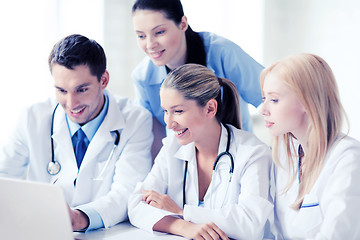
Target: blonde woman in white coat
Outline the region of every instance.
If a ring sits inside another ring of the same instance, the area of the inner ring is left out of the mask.
[[[356,140],[341,133],[343,122],[344,111],[340,101],[337,85],[333,74],[327,63],[320,57],[310,54],[302,54],[289,57],[276,63],[264,70],[261,76],[261,83],[264,99],[261,111],[264,116],[266,126],[274,136],[273,157],[276,165],[275,174],[276,193],[275,200],[275,221],[278,239],[360,239],[360,209],[358,205],[360,200],[360,143]]]
[[[190,239],[262,239],[265,223],[273,208],[269,195],[269,176],[271,161],[271,154],[269,148],[251,133],[240,130],[241,125],[238,109],[238,99],[235,87],[230,80],[217,78],[213,72],[205,67],[195,64],[187,64],[173,70],[164,81],[160,89],[161,104],[165,114],[164,120],[173,133],[163,140],[164,145],[156,159],[153,168],[145,180],[137,186],[135,193],[129,198],[129,218],[132,224],[140,228],[150,231],[159,231],[183,236]],[[229,152],[233,157],[234,164],[232,178],[229,172],[231,168],[231,159],[227,155],[220,158],[213,173],[214,164],[218,155],[226,150],[229,137]]]

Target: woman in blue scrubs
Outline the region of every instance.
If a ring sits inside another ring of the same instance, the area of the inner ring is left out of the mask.
[[[159,93],[161,84],[169,72],[173,69],[187,63],[196,63],[206,66],[210,69],[219,77],[226,78],[232,81],[235,85],[239,93],[242,125],[243,130],[252,130],[251,121],[248,109],[247,102],[256,107],[260,104],[262,100],[259,82],[259,76],[263,67],[247,54],[237,45],[229,40],[209,32],[195,32],[191,29],[185,16],[183,10],[180,0],[137,0],[134,4],[132,10],[132,16],[134,29],[137,35],[139,45],[148,56],[134,69],[132,76],[135,85],[137,101],[143,106],[149,110],[157,121],[154,121],[154,130],[155,136],[164,135],[165,129],[165,124],[163,118],[163,112],[160,106],[160,98]]]

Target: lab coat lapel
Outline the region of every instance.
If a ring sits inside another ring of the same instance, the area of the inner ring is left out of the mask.
[[[226,193],[228,184],[229,184],[229,180],[230,160],[228,156],[223,156],[218,162],[216,171],[212,175],[212,179],[209,186],[207,191],[204,197],[205,206],[212,208],[219,208],[228,200],[223,198],[226,197],[227,199],[230,193]],[[228,138],[228,134],[226,129],[221,123],[221,134],[218,151],[218,155],[226,151],[227,142]],[[234,156],[235,156],[234,152],[236,151],[235,144],[230,144],[229,152]],[[230,130],[231,135],[231,129],[229,126]]]
[[[123,129],[125,125],[125,122],[124,117],[118,105],[114,95],[113,95],[109,92],[106,91],[107,94],[109,99],[109,104],[108,111],[103,123],[100,127],[104,126],[104,131],[113,131],[121,129]]]
[[[96,186],[92,188],[94,192],[89,191],[90,187],[94,184],[94,179],[107,160],[114,145],[115,136],[110,133],[113,131],[118,130],[120,133],[120,140],[121,138],[121,132],[125,125],[124,118],[113,96],[109,92],[109,106],[107,114],[105,117],[103,122],[100,126],[90,143],[85,154],[83,161],[79,170],[75,193],[73,201],[74,204],[81,204],[90,201],[96,194],[97,189]],[[118,153],[122,147],[123,143],[121,140],[116,152]],[[101,187],[99,183],[97,187]]]
[[[83,171],[88,167],[93,165],[96,161],[106,161],[107,159],[107,151],[110,154],[112,148],[114,143],[114,137],[111,132],[117,130],[121,131],[124,127],[125,123],[124,118],[118,106],[117,105],[116,101],[112,95],[108,93],[109,101],[109,105],[107,114],[99,128],[90,143],[85,154],[80,170],[79,175]],[[106,156],[106,157],[98,157],[100,156]]]
[[[81,165],[78,173],[73,201],[73,204],[76,206],[91,201],[96,194],[97,189],[100,187],[99,182],[94,181],[95,176],[101,167],[98,166],[98,162],[105,162],[107,158],[107,153],[111,151],[110,149],[112,146],[112,139],[111,135],[108,131],[104,131],[101,125],[93,138],[88,147]]]
[[[196,155],[195,146],[193,142],[181,147],[178,150],[174,155],[174,157],[180,161],[188,161],[187,179],[186,182],[186,203],[189,204],[194,205],[198,205],[199,200],[198,198],[199,194],[198,185],[198,176],[197,172]]]
[[[63,165],[68,165],[72,167],[76,167],[76,161],[73,148],[70,134],[68,128],[66,120],[66,116],[64,111],[62,107],[59,106],[55,114],[54,119],[53,128],[54,126],[53,135],[55,154],[56,159]],[[60,156],[67,156],[67,158],[64,158]]]
[[[174,157],[180,160],[186,160],[190,162],[191,161],[192,163],[192,160],[195,155],[195,146],[193,142],[190,143],[186,145],[180,146],[180,147],[176,152],[174,155]]]
[[[76,179],[78,170],[71,140],[71,137],[68,128],[63,108],[60,105],[57,109],[54,117],[53,130],[54,152],[55,160],[59,162],[61,166],[61,170],[58,174],[53,177],[56,178],[56,184],[61,186],[65,192],[65,196],[68,196],[69,199],[66,199],[68,203],[72,203],[72,198],[74,191],[74,180]]]

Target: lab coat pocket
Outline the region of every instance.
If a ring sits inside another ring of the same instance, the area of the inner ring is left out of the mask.
[[[294,220],[293,225],[294,223],[294,228],[292,229],[297,229],[299,232],[308,236],[312,236],[313,234],[311,233],[318,231],[320,227],[323,220],[323,216],[321,211],[321,207],[317,198],[316,194],[309,194],[304,197],[304,199],[302,205],[297,216]]]
[[[117,157],[116,159],[117,153],[116,149],[112,149],[112,151],[108,150],[102,151],[102,153],[97,156],[95,164],[94,173],[94,181],[100,181],[100,182],[106,179],[107,178],[112,177],[114,172],[114,167]],[[108,156],[106,153],[108,153],[109,152]]]
[[[95,164],[94,173],[94,179],[100,180],[101,179],[102,181],[104,174],[104,168],[106,168],[109,163],[108,159],[105,156],[101,157],[100,155]]]
[[[94,172],[92,180],[92,186],[97,197],[103,196],[105,194],[109,191],[112,180],[114,169],[114,163],[111,158],[111,160],[109,160],[106,156],[97,161],[95,165]]]

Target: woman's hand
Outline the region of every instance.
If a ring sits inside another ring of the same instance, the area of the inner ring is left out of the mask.
[[[182,236],[188,239],[203,240],[230,240],[226,235],[217,225],[213,223],[197,224],[190,222],[180,218],[176,218],[172,216],[166,216],[160,220],[153,226],[153,230],[163,232],[169,233],[177,235]]]
[[[185,230],[184,228],[184,236],[189,239],[200,240],[204,240],[202,239],[209,240],[220,240],[218,239],[225,240],[229,240],[229,239],[226,235],[217,225],[212,222],[211,223],[199,224],[195,224],[191,223]]]
[[[146,202],[148,204],[157,208],[165,210],[179,215],[183,215],[183,211],[169,196],[165,194],[161,194],[155,191],[152,191],[142,190],[143,196],[142,200]]]

